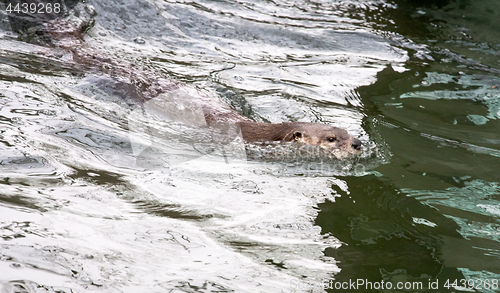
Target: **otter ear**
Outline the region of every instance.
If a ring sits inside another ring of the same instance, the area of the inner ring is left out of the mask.
[[[294,140],[298,140],[302,137],[302,133],[298,131],[297,131],[293,133],[293,138]]]

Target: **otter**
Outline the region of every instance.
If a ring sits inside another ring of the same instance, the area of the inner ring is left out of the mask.
[[[119,92],[143,104],[162,94],[171,93],[179,89],[181,85],[177,82],[161,76],[152,70],[144,69],[138,70],[136,64],[126,62],[122,60],[115,60],[110,56],[84,45],[83,34],[94,25],[96,12],[89,4],[75,0],[62,0],[60,12],[37,15],[15,14],[9,14],[9,18],[13,31],[17,32],[21,40],[65,50],[71,54],[73,62],[87,70],[95,70],[101,73],[105,73],[117,79],[116,86]],[[184,98],[196,101],[196,107],[202,110],[204,119],[209,127],[223,129],[222,124],[236,125],[245,141],[250,143],[272,141],[286,141],[318,146],[332,153],[338,158],[343,158],[351,154],[355,154],[361,152],[361,141],[348,134],[346,130],[336,127],[324,124],[305,122],[287,122],[276,124],[256,122],[242,115],[219,100],[207,96],[199,92]],[[27,2],[38,4],[51,2],[46,0],[27,0]],[[13,4],[19,4],[21,0],[13,0]],[[112,73],[108,68],[113,68]]]
[[[276,124],[252,122],[238,122],[237,124],[240,128],[244,140],[248,142],[283,141],[295,142],[318,146],[334,154],[338,157],[344,152],[348,154],[358,153],[361,149],[361,141],[349,135],[347,131],[343,129],[329,125],[307,122],[292,122]]]
[[[262,142],[285,141],[318,146],[333,154],[339,159],[344,158],[351,154],[356,154],[361,152],[362,142],[357,138],[353,137],[344,129],[325,124],[306,122],[286,122],[277,124],[256,122],[242,115],[226,105],[219,102],[212,101],[211,103],[200,104],[207,124],[212,127],[220,129],[228,127],[222,125],[228,123],[237,125],[244,140],[249,143]]]

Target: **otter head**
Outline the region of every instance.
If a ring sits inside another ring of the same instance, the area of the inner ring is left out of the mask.
[[[356,154],[361,152],[361,142],[360,140],[349,135],[346,130],[328,125],[312,123],[282,123],[288,131],[283,140],[289,141],[293,141],[306,144],[319,146],[335,155],[339,159],[345,158],[351,154]]]

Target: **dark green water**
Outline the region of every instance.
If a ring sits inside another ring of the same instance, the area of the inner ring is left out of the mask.
[[[336,250],[327,250],[325,254],[335,257],[343,270],[335,277],[341,280],[367,279],[373,282],[383,280],[395,283],[399,281],[423,282],[425,290],[429,279],[439,280],[439,292],[449,291],[443,286],[447,281],[468,280],[470,289],[482,292],[497,292],[498,286],[488,287],[484,282],[497,280],[500,275],[499,242],[500,151],[500,99],[498,18],[500,11],[495,1],[450,1],[439,6],[431,5],[420,6],[418,2],[396,1],[399,9],[383,9],[372,14],[372,20],[396,43],[408,50],[409,59],[406,63],[407,72],[399,73],[388,67],[378,74],[374,84],[357,89],[367,115],[363,125],[375,128],[388,144],[393,155],[389,164],[375,168],[380,174],[361,177],[345,177],[350,192],[334,203],[320,205],[321,211],[316,221],[326,232],[330,232],[347,244]],[[406,38],[391,36],[391,32],[401,34]]]
[[[366,151],[358,158],[341,163],[304,158],[297,164],[287,161],[201,155],[198,150],[216,148],[217,144],[197,145],[191,128],[138,114],[122,71],[103,72],[73,63],[70,54],[62,49],[30,44],[11,31],[7,12],[2,12],[0,50],[0,292],[322,292],[321,283],[353,292],[499,292],[500,268],[500,6],[494,1],[157,1],[125,0],[109,2],[90,1],[96,12],[96,24],[86,32],[84,47],[113,64],[134,64],[132,75],[174,78],[196,93],[193,88],[218,96],[254,120],[267,122],[306,121],[329,123],[343,127],[363,141]],[[151,153],[135,154],[144,144],[151,148]],[[185,97],[185,92],[174,92],[170,97]],[[397,284],[417,287],[397,289]]]

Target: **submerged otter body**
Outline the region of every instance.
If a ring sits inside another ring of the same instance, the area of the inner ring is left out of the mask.
[[[13,30],[20,34],[20,38],[36,43],[57,47],[71,52],[74,62],[89,70],[107,73],[105,68],[114,68],[110,76],[119,77],[116,86],[124,89],[116,91],[126,93],[127,98],[133,98],[143,104],[163,94],[170,93],[171,103],[177,103],[180,98],[186,100],[199,111],[209,127],[223,129],[229,124],[238,127],[243,139],[247,142],[286,141],[318,146],[332,153],[338,158],[343,158],[351,154],[355,154],[361,152],[361,141],[351,136],[343,129],[324,124],[301,122],[282,123],[276,124],[255,122],[239,113],[218,99],[199,92],[185,96],[177,96],[172,100],[172,94],[180,88],[179,83],[152,71],[144,70],[137,70],[134,64],[112,59],[112,57],[88,47],[82,39],[84,32],[94,24],[95,12],[91,6],[82,2],[66,0],[64,14],[54,14],[40,18],[28,17],[22,14],[9,16]],[[34,3],[43,3],[47,0],[28,0]]]

